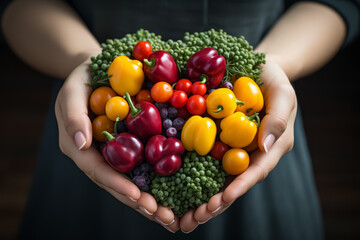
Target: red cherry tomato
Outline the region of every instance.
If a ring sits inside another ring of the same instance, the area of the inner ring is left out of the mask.
[[[142,90],[138,92],[136,96],[136,103],[143,101],[147,101],[151,103],[155,102],[154,101],[151,97],[150,91],[148,90]]]
[[[145,41],[139,41],[135,46],[133,50],[133,54],[134,58],[140,61],[144,61],[142,60],[149,57],[149,56],[152,52],[152,48],[149,42]]]
[[[180,90],[176,90],[172,95],[170,99],[170,103],[176,108],[180,108],[185,106],[187,102],[188,98],[186,93],[184,91]]]
[[[222,158],[225,153],[228,149],[228,146],[222,142],[220,141],[216,141],[210,153],[211,156],[218,160],[222,160]]]
[[[203,96],[198,95],[194,95],[190,97],[187,102],[186,107],[189,113],[190,113],[193,115],[202,115],[206,110],[206,101]]]
[[[192,87],[191,91],[193,95],[200,95],[202,96],[206,94],[207,90],[207,88],[205,84],[200,82],[195,82]]]
[[[180,90],[184,91],[187,95],[190,95],[191,93],[192,86],[192,82],[190,80],[186,79],[180,79],[176,84],[175,88],[176,90]]]

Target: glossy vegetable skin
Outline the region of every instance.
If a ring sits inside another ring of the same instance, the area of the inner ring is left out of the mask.
[[[144,61],[142,60],[145,59],[149,57],[152,52],[152,47],[150,43],[146,41],[139,41],[134,47],[133,54],[134,58],[140,61]]]
[[[112,133],[114,129],[114,122],[109,119],[106,115],[98,115],[92,122],[92,130],[93,136],[97,141],[101,142],[105,142],[106,138],[106,136],[102,134],[103,131],[107,131]]]
[[[203,155],[208,154],[211,150],[215,142],[216,134],[217,131],[216,126],[213,120],[209,118],[196,115],[188,119],[183,127],[181,134],[181,140],[184,145],[184,147],[187,151],[191,151],[195,150],[198,154]]]
[[[242,173],[248,168],[250,159],[248,154],[245,150],[237,148],[232,148],[225,153],[222,159],[222,164],[225,171],[227,173],[230,175],[238,175]]]
[[[204,48],[191,56],[187,64],[187,75],[190,80],[194,82],[199,81],[206,79],[206,85],[208,89],[215,88],[220,84],[225,72],[226,68],[226,61],[224,57],[218,54],[218,52],[213,48]]]
[[[105,113],[105,108],[107,101],[113,97],[117,96],[117,94],[109,87],[99,87],[92,92],[90,96],[89,105],[92,112],[97,115],[104,115]]]
[[[245,113],[245,114],[249,116],[254,114],[255,112],[259,112],[263,109],[264,101],[262,93],[259,87],[251,78],[247,77],[241,77],[235,81],[233,88],[233,91],[237,99],[244,102],[244,104],[237,107],[236,111],[240,111]]]
[[[103,134],[106,135],[109,141],[102,149],[102,154],[104,158],[109,164],[113,168],[120,172],[125,173],[129,173],[138,165],[144,160],[144,149],[143,145],[139,139],[134,135],[130,133],[123,132],[114,137],[109,133],[105,131]]]
[[[143,66],[141,62],[137,60],[132,60],[126,56],[119,56],[114,59],[108,70],[109,81],[112,88],[115,92],[122,96],[127,92],[132,96],[134,96],[140,91],[144,81],[145,77],[143,69],[142,70]]]
[[[228,146],[222,142],[220,141],[216,141],[210,153],[210,155],[214,158],[218,160],[222,160],[222,158],[225,153],[228,149]]]
[[[162,135],[156,135],[149,139],[146,145],[145,151],[146,161],[153,165],[156,173],[161,176],[167,176],[172,175],[176,173],[180,167],[182,163],[181,157],[184,153],[185,150],[181,141],[175,138],[167,138]]]
[[[242,148],[248,146],[253,140],[257,132],[257,124],[259,124],[259,120],[257,116],[257,113],[251,116],[252,117],[248,117],[242,112],[236,112],[231,115],[223,119],[220,124],[221,130],[220,137],[221,141],[230,146],[234,148]],[[252,120],[257,119],[258,123],[256,123]]]
[[[125,119],[127,116],[129,112],[129,106],[126,100],[123,98],[119,96],[115,96],[110,99],[109,100],[106,104],[105,110],[106,114],[106,115],[110,120],[114,121],[118,118],[121,120]]]
[[[126,119],[126,125],[129,131],[134,134],[142,140],[144,141],[148,140],[152,136],[160,134],[162,129],[162,124],[160,114],[156,106],[149,102],[144,101],[140,102],[135,105],[132,102],[128,93],[125,93],[124,98],[128,101],[130,108],[130,112]]]
[[[168,102],[171,97],[173,93],[173,91],[172,87],[169,83],[162,81],[161,82],[157,82],[151,89],[151,97],[154,101],[159,102]]]
[[[150,55],[148,59],[144,59],[144,65],[145,63],[144,70],[146,75],[153,83],[162,82],[166,82],[172,85],[173,84],[179,79],[179,71],[177,65],[171,55],[165,51],[160,50],[154,52]]]
[[[236,109],[238,104],[243,104],[243,102],[238,101],[236,98],[234,94],[230,89],[226,88],[219,88],[214,91],[210,93],[206,100],[207,111],[209,115],[215,118],[219,119],[224,118],[234,113]]]
[[[186,108],[189,113],[193,115],[201,115],[206,112],[206,101],[204,97],[199,95],[192,95],[188,100],[186,104]]]

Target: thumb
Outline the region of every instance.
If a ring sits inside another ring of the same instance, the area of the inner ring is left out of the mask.
[[[88,116],[88,100],[92,89],[86,84],[86,80],[82,77],[80,77],[80,73],[83,73],[84,69],[80,66],[71,73],[65,82],[57,97],[56,104],[56,111],[59,127],[59,131],[64,131],[74,142],[74,147],[80,150],[86,150],[91,146],[92,138],[92,127],[91,122]]]
[[[268,153],[271,147],[274,143],[283,133],[286,130],[291,113],[296,109],[296,96],[294,90],[290,84],[283,84],[275,86],[276,88],[266,90],[268,94],[265,99],[266,109],[266,114],[263,118],[259,127],[258,144],[261,151]]]

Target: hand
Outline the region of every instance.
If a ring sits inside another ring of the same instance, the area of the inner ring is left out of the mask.
[[[168,230],[175,233],[179,228],[179,220],[169,208],[157,205],[156,201],[150,194],[140,191],[137,186],[109,166],[94,145],[92,145],[92,126],[88,114],[88,102],[92,89],[86,84],[90,79],[90,75],[88,71],[88,60],[73,70],[66,80],[57,97],[55,105],[55,111],[58,125],[59,135],[59,143],[61,151],[73,160],[78,167],[94,182],[99,186],[108,192],[121,202],[132,208],[149,219],[158,222]]]
[[[258,141],[259,149],[250,155],[250,164],[247,170],[240,175],[235,177],[231,176],[232,182],[223,191],[213,196],[208,203],[203,204],[195,210],[191,210],[182,216],[180,223],[180,227],[183,232],[191,232],[197,227],[199,223],[203,223],[225,211],[235,200],[244,194],[257,183],[262,182],[275,167],[282,156],[289,152],[292,149],[294,140],[294,124],[297,108],[297,102],[294,90],[290,83],[288,78],[280,66],[273,62],[269,61],[263,65],[261,79],[264,83],[261,87],[264,96],[265,106],[265,115],[262,120],[259,129],[259,134]]]

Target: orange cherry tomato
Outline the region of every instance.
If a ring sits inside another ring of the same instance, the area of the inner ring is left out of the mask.
[[[150,91],[148,90],[144,90],[146,89],[142,90],[136,95],[136,101],[137,103],[143,101],[145,101],[153,103],[154,101],[151,97]]]
[[[245,150],[237,148],[232,148],[225,153],[222,159],[222,164],[225,171],[227,173],[230,175],[238,175],[242,173],[248,168],[249,164],[249,156],[247,152]]]
[[[94,114],[99,115],[104,115],[105,113],[105,107],[108,100],[113,97],[118,95],[109,87],[99,87],[92,92],[89,102],[90,108]]]
[[[169,83],[165,82],[158,82],[152,87],[151,92],[151,97],[154,101],[161,102],[165,102],[169,101],[173,93],[173,91],[172,87]]]
[[[93,135],[93,136],[97,141],[101,142],[105,142],[106,138],[106,136],[102,134],[103,131],[107,131],[111,133],[115,132],[114,131],[114,122],[109,119],[108,119],[106,115],[100,115],[95,118],[92,123]]]
[[[106,103],[105,111],[108,118],[113,121],[116,121],[116,118],[119,117],[121,121],[122,120],[125,119],[129,112],[129,106],[126,100],[123,98],[119,96],[116,96],[112,98]]]

